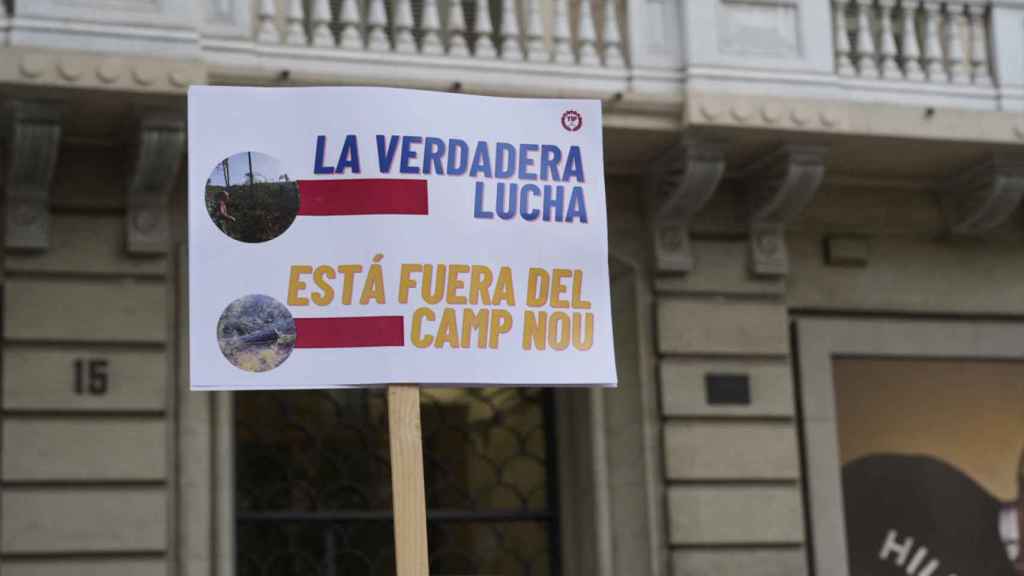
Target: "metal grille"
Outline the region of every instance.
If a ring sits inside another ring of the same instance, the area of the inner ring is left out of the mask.
[[[386,396],[382,389],[285,392],[249,392],[236,394],[237,522],[238,571],[241,576],[390,575],[395,574],[392,526]],[[552,414],[552,393],[548,390],[515,388],[493,389],[423,388],[422,417],[431,573],[457,575],[558,575],[557,486]]]

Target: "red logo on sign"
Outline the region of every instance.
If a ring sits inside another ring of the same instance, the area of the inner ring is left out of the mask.
[[[583,125],[583,119],[581,114],[574,110],[566,110],[561,117],[561,124],[565,130],[572,132],[579,131]]]

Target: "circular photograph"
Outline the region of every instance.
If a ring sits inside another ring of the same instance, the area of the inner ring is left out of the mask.
[[[220,349],[229,362],[240,369],[252,372],[263,372],[276,368],[288,358],[295,344],[296,330],[294,319],[283,304],[266,295],[247,295],[232,302],[223,312],[217,325],[217,336]]]
[[[269,241],[284,233],[293,222],[299,209],[299,196],[298,183],[290,178],[279,161],[271,156],[257,152],[249,151],[235,154],[223,160],[214,167],[207,180],[205,198],[207,211],[216,226],[229,237],[242,242],[257,243]]]

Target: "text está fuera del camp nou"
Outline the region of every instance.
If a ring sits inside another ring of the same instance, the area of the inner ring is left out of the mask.
[[[503,337],[513,330],[515,319],[511,310],[520,300],[527,306],[522,315],[522,335],[520,345],[523,350],[586,351],[592,348],[594,340],[594,317],[590,301],[584,299],[584,272],[579,269],[548,269],[531,267],[526,274],[526,294],[517,295],[513,271],[509,266],[494,267],[482,265],[404,263],[400,265],[397,289],[398,304],[407,304],[418,299],[419,306],[412,311],[410,342],[416,348],[483,349],[501,349]],[[358,264],[326,265],[293,265],[290,269],[287,304],[292,307],[340,305],[385,305],[388,299],[381,254],[377,254],[368,268]]]

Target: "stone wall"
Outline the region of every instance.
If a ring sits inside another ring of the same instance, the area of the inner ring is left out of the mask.
[[[747,576],[793,576],[807,573],[803,500],[786,305],[782,280],[757,280],[747,273],[746,242],[721,240],[696,240],[693,248],[698,267],[685,277],[656,277],[656,327],[668,536],[672,573],[678,576],[742,575]],[[719,403],[713,401],[716,375],[749,384],[749,402]]]
[[[173,339],[174,290],[167,256],[129,257],[124,248],[124,176],[112,158],[121,151],[103,146],[64,146],[51,198],[49,249],[35,252],[5,251],[3,270],[3,350],[0,557],[4,575],[21,576],[58,573],[115,576],[168,574],[172,568],[175,452],[173,386],[175,375]]]

